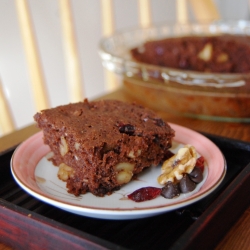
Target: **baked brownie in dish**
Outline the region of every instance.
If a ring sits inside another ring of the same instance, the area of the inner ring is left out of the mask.
[[[129,182],[133,176],[139,173],[145,168],[157,165],[163,161],[167,151],[171,147],[172,139],[175,133],[172,128],[155,113],[148,109],[133,103],[132,104],[114,100],[106,100],[90,102],[86,98],[83,102],[75,103],[44,110],[35,114],[34,118],[37,123],[39,128],[43,130],[45,144],[49,145],[53,154],[50,159],[54,165],[59,166],[58,177],[62,180],[67,182],[67,186],[68,192],[77,196],[86,192],[90,192],[97,196],[103,196],[119,189],[121,185]]]
[[[183,37],[167,38],[160,40],[154,40],[146,42],[142,46],[132,49],[131,52],[132,57],[137,61],[166,67],[204,72],[223,73],[243,73],[250,72],[250,36],[242,35],[234,35],[224,34],[226,35],[208,36],[191,36]]]

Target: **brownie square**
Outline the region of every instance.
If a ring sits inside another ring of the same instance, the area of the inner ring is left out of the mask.
[[[172,140],[174,133],[173,129],[154,112],[137,104],[131,103],[127,103],[115,100],[106,100],[90,102],[86,99],[82,102],[64,105],[49,109],[43,110],[35,114],[34,118],[39,128],[43,130],[44,137],[44,143],[50,146],[53,155],[50,159],[54,165],[59,166],[58,177],[62,180],[67,182],[67,186],[68,192],[77,196],[91,191],[95,196],[103,196],[111,193],[130,181],[134,175],[138,174],[145,168],[157,165],[164,160],[166,153],[171,146]]]

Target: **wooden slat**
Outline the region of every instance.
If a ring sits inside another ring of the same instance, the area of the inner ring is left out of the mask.
[[[14,249],[2,243],[0,243],[0,249],[3,250],[9,250]]]
[[[177,0],[176,3],[176,18],[178,23],[187,23],[189,18],[188,17],[188,11],[187,0]]]
[[[28,4],[26,0],[16,0],[16,7],[19,19],[19,21],[22,37],[24,44],[26,56],[27,59],[33,93],[34,102],[38,111],[45,108],[49,108],[49,102],[48,95],[46,89],[46,85],[44,80],[44,76],[42,70],[38,51],[32,23]]]
[[[151,1],[149,0],[138,0],[139,17],[139,21],[141,26],[143,27],[147,27],[151,25],[152,21],[151,6]]]
[[[112,34],[113,33],[115,28],[114,15],[113,4],[113,0],[101,0],[101,4],[102,22],[102,31],[104,36],[108,36]]]
[[[16,146],[22,142],[27,139],[34,134],[40,131],[40,130],[36,124],[31,124],[33,125],[26,126],[20,129],[17,129],[13,131],[9,134],[6,134],[1,137],[0,138],[0,154],[5,151]]]
[[[114,14],[113,5],[113,0],[101,0],[101,4],[102,24],[102,32],[103,36],[108,36],[112,34],[114,32],[115,28]],[[105,85],[108,91],[111,91],[117,89],[119,85],[117,79],[117,78],[113,72],[106,70],[104,71],[105,75]]]
[[[76,37],[74,28],[74,24],[72,14],[72,9],[70,0],[60,0],[58,1],[60,8],[61,20],[64,45],[65,47],[65,58],[66,68],[68,76],[68,83],[70,94],[70,101],[73,102],[81,101],[84,97],[83,83],[81,69],[79,54],[77,46]]]
[[[220,19],[220,15],[215,3],[214,2],[213,0],[189,0],[191,7],[195,16],[196,20],[201,22],[202,21],[216,20]]]
[[[0,132],[4,134],[6,134],[12,132],[15,128],[14,119],[13,119],[11,110],[8,104],[6,96],[3,89],[1,79],[0,80]]]

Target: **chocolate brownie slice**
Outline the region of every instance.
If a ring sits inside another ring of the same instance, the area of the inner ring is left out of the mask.
[[[159,164],[170,147],[174,133],[173,129],[152,111],[141,106],[114,100],[107,100],[92,102],[85,101],[40,111],[33,117],[44,134],[44,143],[50,146],[53,153],[51,160],[55,166],[59,166],[58,177],[67,183],[68,192],[77,196],[85,193],[89,191],[98,196],[103,196],[106,194],[111,194],[114,190],[118,190],[120,186],[130,181],[134,175],[140,173],[144,168]]]
[[[176,37],[167,38],[159,40],[154,40],[146,42],[140,47],[134,48],[130,51],[132,56],[136,61],[150,64],[186,70],[191,70],[203,72],[228,73],[239,73],[250,72],[250,36],[242,35],[236,35],[222,34],[224,35],[210,36],[198,36]]]

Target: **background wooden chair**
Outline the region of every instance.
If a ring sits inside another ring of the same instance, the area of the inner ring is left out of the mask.
[[[39,48],[39,44],[33,22],[31,3],[26,0],[15,0],[15,7],[18,18],[18,21],[21,34],[26,61],[29,74],[31,91],[36,111],[53,106],[51,103],[51,94],[48,90],[48,83],[45,76]],[[85,86],[90,82],[84,82],[83,77],[84,71],[81,63],[83,59],[80,58],[79,47],[76,29],[76,21],[74,18],[74,8],[73,10],[74,1],[66,0],[58,0],[55,7],[58,8],[58,15],[60,16],[61,32],[64,49],[64,61],[67,77],[68,100],[64,103],[80,101],[86,96]],[[171,2],[175,4],[176,17],[175,21],[182,22],[187,22],[193,17],[198,21],[211,19],[212,20],[219,19],[220,15],[215,3],[211,0],[180,0]],[[15,117],[4,88],[3,83],[0,82],[0,110],[1,114],[0,121],[0,136],[10,132],[18,128],[17,121]],[[115,0],[101,0],[100,9],[101,19],[101,36],[106,36],[111,34],[117,29],[115,21]],[[138,24],[144,27],[154,24],[153,10],[153,1],[147,0],[137,0]],[[104,70],[104,75],[103,84],[105,84],[105,91],[111,91],[118,87],[119,83],[117,77],[111,73]],[[99,40],[91,41],[96,44],[96,54]],[[31,119],[27,123],[32,121],[32,115],[30,115]]]

